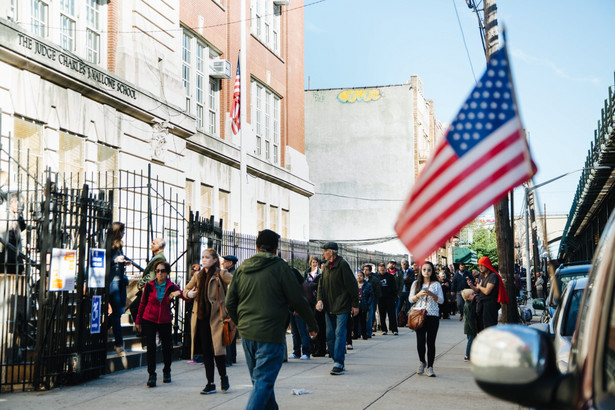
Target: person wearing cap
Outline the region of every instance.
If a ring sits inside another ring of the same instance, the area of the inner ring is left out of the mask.
[[[277,255],[280,235],[268,229],[259,232],[256,242],[257,253],[242,262],[234,275],[226,295],[226,307],[231,318],[236,324],[241,337],[247,365],[253,386],[246,409],[278,408],[275,398],[274,385],[286,354],[286,330],[288,326],[289,307],[300,315],[307,324],[310,336],[315,338],[318,328],[314,315],[289,265]]]
[[[359,299],[358,286],[354,275],[349,265],[338,253],[338,245],[334,242],[328,242],[323,245],[323,256],[327,261],[324,267],[318,290],[316,309],[326,313],[327,335],[327,342],[329,353],[334,362],[334,366],[330,373],[334,375],[342,375],[345,371],[345,353],[347,333],[347,324],[350,312],[354,317],[359,313]]]
[[[478,302],[477,307],[477,327],[479,332],[485,328],[497,325],[498,321],[498,294],[500,283],[499,275],[492,265],[489,257],[483,256],[478,261],[478,265],[480,272],[476,287],[469,279],[467,283],[477,295]]]
[[[229,367],[236,363],[237,349],[236,345],[237,331],[230,345],[226,346],[226,366]],[[234,255],[227,255],[222,258],[221,264],[222,268],[228,271],[229,273],[234,274],[236,265],[238,258]]]

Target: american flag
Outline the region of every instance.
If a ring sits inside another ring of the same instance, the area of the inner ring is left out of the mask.
[[[240,86],[241,82],[240,77],[240,71],[239,56],[238,58],[233,97],[233,102],[230,114],[231,118],[231,125],[233,134],[236,136],[240,129]]]
[[[506,51],[504,47],[491,56],[485,72],[453,121],[432,157],[419,176],[400,212],[395,228],[399,238],[417,260],[423,260],[455,233],[489,206],[503,197],[507,192],[530,178],[537,170],[531,158],[515,102],[511,75]]]

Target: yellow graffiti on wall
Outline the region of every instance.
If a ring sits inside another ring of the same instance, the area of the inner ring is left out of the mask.
[[[377,100],[381,98],[380,89],[351,89],[349,90],[345,90],[339,93],[337,97],[340,102],[347,103],[353,103],[358,101],[362,101],[366,102],[373,101]]]

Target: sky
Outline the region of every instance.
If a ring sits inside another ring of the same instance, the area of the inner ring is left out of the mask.
[[[437,118],[443,123],[450,123],[485,68],[485,58],[476,14],[466,5],[466,0],[389,0],[385,1],[351,0],[304,0],[305,22],[305,88],[316,89],[362,87],[372,87],[407,83],[414,74],[421,78],[426,98],[434,100]],[[497,2],[499,27],[505,25],[507,44],[522,122],[529,133],[530,150],[538,168],[533,184],[538,184],[560,175],[583,167],[610,86],[615,86],[615,53],[612,48],[615,37],[615,0],[572,1],[568,0],[501,0]],[[547,214],[565,214],[569,212],[580,176],[577,172],[536,190],[540,211],[546,204]],[[519,187],[515,191],[515,214],[520,215],[523,191]],[[410,187],[400,189],[400,199],[405,198]],[[483,215],[494,215],[490,207]]]

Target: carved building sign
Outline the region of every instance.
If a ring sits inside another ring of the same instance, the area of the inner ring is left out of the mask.
[[[12,46],[13,51],[39,62],[40,63],[52,67],[58,71],[86,81],[89,84],[102,90],[110,91],[125,98],[132,100],[136,100],[139,93],[136,88],[97,68],[82,60],[76,56],[54,45],[49,44],[17,30],[13,27],[6,24],[0,24],[0,42],[4,48]]]

